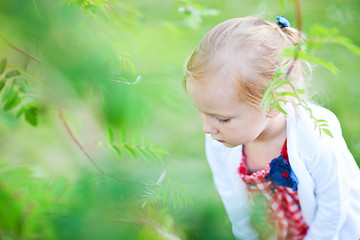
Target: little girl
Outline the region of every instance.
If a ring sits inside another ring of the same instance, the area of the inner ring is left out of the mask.
[[[333,137],[314,131],[314,121],[309,116],[309,112],[294,99],[285,104],[286,115],[278,111],[262,112],[261,97],[280,64],[282,49],[299,44],[299,33],[289,25],[286,19],[280,17],[276,25],[255,17],[247,17],[228,20],[216,26],[203,38],[188,62],[185,71],[185,86],[195,106],[200,112],[206,137],[206,155],[213,174],[215,185],[220,195],[233,227],[233,232],[237,239],[321,239],[358,240],[360,236],[360,174],[359,169],[342,136],[340,125],[335,115],[328,110],[314,104],[307,103],[316,119],[326,119]],[[297,88],[303,88],[302,63],[296,60],[292,65],[292,71],[288,77]],[[284,85],[279,91],[284,91],[288,85]]]

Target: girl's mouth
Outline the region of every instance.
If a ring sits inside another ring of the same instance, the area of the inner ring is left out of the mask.
[[[225,141],[220,140],[216,140],[219,142],[224,143]]]

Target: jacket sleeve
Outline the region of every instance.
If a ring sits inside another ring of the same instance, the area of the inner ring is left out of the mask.
[[[245,185],[242,185],[237,182],[235,177],[237,169],[229,165],[228,161],[234,160],[228,155],[231,149],[227,148],[221,144],[212,140],[210,136],[206,134],[206,154],[213,176],[215,186],[221,198],[229,218],[232,224],[233,233],[237,239],[248,239],[246,240],[258,239],[258,235],[252,228],[250,224],[250,214],[248,206],[248,200]]]
[[[343,225],[347,215],[348,215],[351,189],[355,183],[354,180],[358,179],[358,169],[352,156],[342,138],[339,140],[330,139],[319,146],[318,145],[315,157],[309,167],[309,171],[315,183],[315,192],[317,207],[313,221],[310,225],[307,236],[306,235],[305,240],[338,239],[338,234],[340,229]]]

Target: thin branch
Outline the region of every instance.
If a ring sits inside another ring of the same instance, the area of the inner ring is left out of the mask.
[[[19,52],[29,57],[34,60],[38,61],[38,62],[42,63],[43,62],[39,59],[35,57],[21,49],[9,42],[7,39],[0,35],[0,38],[4,40],[10,47]]]
[[[300,43],[300,41],[302,29],[302,18],[301,11],[300,0],[295,0],[295,4],[294,5],[295,7],[296,19],[298,31],[297,37],[298,37],[297,41],[299,45]],[[285,79],[288,79],[289,76],[294,67],[296,62],[298,59],[298,51],[300,50],[297,50],[290,66],[286,74]],[[294,85],[289,81],[289,83],[288,83],[291,87],[293,91],[296,95],[299,101],[301,102],[301,99]]]
[[[286,74],[285,79],[289,79],[288,78],[291,72],[294,67],[295,64],[298,59],[298,50],[297,50],[290,66]],[[297,99],[301,102],[300,99],[301,101],[301,99],[293,83],[290,82],[292,81],[288,81],[288,83],[291,87],[293,91],[296,95]]]
[[[295,8],[296,18],[298,31],[300,31],[301,33],[302,29],[302,17],[301,13],[300,0],[295,0]]]
[[[154,184],[150,184],[132,181],[116,177],[105,171],[96,164],[96,163],[91,157],[88,153],[85,148],[77,139],[74,135],[65,119],[64,115],[61,109],[59,109],[59,116],[65,127],[67,131],[71,138],[79,148],[85,155],[86,157],[98,171],[110,177],[119,181],[128,183],[150,186]]]

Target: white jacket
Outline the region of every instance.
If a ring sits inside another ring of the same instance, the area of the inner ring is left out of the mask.
[[[324,133],[320,135],[318,129],[314,130],[314,123],[310,118],[308,113],[300,106],[296,110],[288,103],[287,108],[288,113],[286,117],[287,139],[287,146],[290,165],[298,179],[298,193],[303,217],[309,228],[305,240],[359,240],[360,236],[360,171],[342,136],[340,125],[335,115],[327,109],[314,105],[310,105],[314,115],[317,119],[324,119],[328,121],[329,128],[333,136],[333,139]],[[249,202],[245,184],[238,175],[237,171],[242,155],[242,146],[231,148],[226,147],[222,144],[212,139],[210,135],[206,135],[206,153],[209,164],[212,171],[215,185],[219,193],[232,224],[235,237],[239,239],[258,239],[258,234],[250,226]]]

